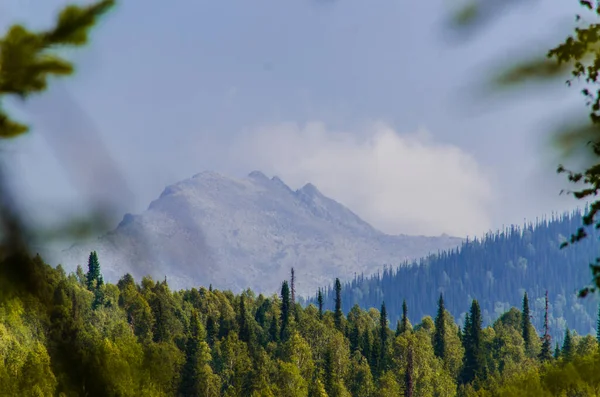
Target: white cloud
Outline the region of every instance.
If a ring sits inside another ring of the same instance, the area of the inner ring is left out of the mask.
[[[295,189],[310,181],[326,195],[345,205],[378,229],[391,234],[401,233],[435,235],[443,233],[459,236],[478,235],[491,227],[488,206],[492,198],[489,180],[473,157],[456,146],[434,142],[431,136],[424,130],[409,134],[399,134],[384,124],[374,124],[362,131],[343,132],[329,130],[321,123],[315,122],[301,126],[291,123],[266,126],[247,132],[235,143],[231,153],[231,159],[249,169],[258,169],[268,174],[277,175]]]

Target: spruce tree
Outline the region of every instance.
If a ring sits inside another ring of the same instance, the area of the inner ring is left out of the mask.
[[[554,346],[554,358],[558,360],[559,357],[560,359],[560,347],[558,346],[558,342],[556,342],[556,344]]]
[[[558,342],[555,343],[554,358],[557,359],[560,357],[561,353],[560,349],[559,344]]]
[[[200,321],[196,310],[193,310],[191,319],[190,332],[186,344],[186,360],[181,373],[181,379],[179,389],[180,395],[187,396],[194,396],[201,395],[201,375],[199,371],[202,358],[202,342],[207,337]]]
[[[318,290],[318,293],[317,298],[319,313],[319,319],[322,319],[323,315],[323,307],[324,301],[322,291],[320,287]]]
[[[384,302],[382,302],[380,314],[380,322],[379,326],[380,330],[380,355],[378,372],[379,374],[386,370],[387,363],[387,356],[388,334],[389,330],[388,325],[387,310]]]
[[[295,303],[295,274],[293,266],[291,269],[291,300],[293,306]]]
[[[218,337],[218,333],[216,321],[212,315],[209,315],[207,319],[206,331],[207,339],[206,337],[207,342],[211,348],[213,347]]]
[[[470,311],[466,318],[463,340],[463,344],[465,351],[463,360],[464,360],[463,370],[461,376],[461,383],[469,383],[478,378],[483,378],[485,369],[482,335],[482,320],[480,307],[477,300],[473,300]]]
[[[410,330],[411,326],[408,317],[408,310],[406,300],[403,300],[402,309],[402,316],[400,324],[400,330],[397,329],[397,335],[401,334]]]
[[[445,359],[446,347],[446,332],[445,313],[445,309],[443,297],[441,293],[438,302],[438,308],[437,315],[435,319],[435,331],[433,341],[434,354],[438,357],[443,360]]]
[[[397,337],[397,336],[401,335],[402,331],[402,324],[400,319],[397,320],[395,336]]]
[[[531,351],[531,327],[532,329],[531,320],[531,316],[529,308],[528,296],[526,291],[523,298],[523,304],[521,320],[522,335],[524,342],[525,350],[528,355]]]
[[[540,361],[545,362],[543,361],[548,361],[552,358],[551,343],[551,338],[549,333],[549,329],[548,318],[549,308],[548,291],[546,291],[545,300],[544,328],[544,334],[542,337],[542,344],[540,353],[539,357]]]
[[[248,343],[251,337],[250,332],[250,328],[248,322],[244,296],[243,293],[240,297],[239,312],[238,319],[239,339],[244,342]]]
[[[341,284],[339,278],[336,278],[335,283],[335,303],[334,322],[337,329],[341,331],[342,329],[342,324],[343,314],[342,310],[341,291]]]
[[[597,335],[596,335],[598,343],[600,344],[600,303],[598,306],[598,310],[597,327],[597,331],[596,329]]]
[[[273,342],[278,342],[279,340],[279,328],[278,321],[275,315],[276,314],[273,314],[270,325],[269,329],[269,333],[270,341]]]
[[[290,320],[291,303],[290,298],[290,291],[289,286],[287,281],[284,281],[282,285],[281,292],[281,317],[280,340],[284,343],[286,341],[290,334],[289,326]]]
[[[561,352],[561,356],[567,361],[571,360],[573,356],[574,350],[574,348],[571,333],[568,327],[567,328],[565,332],[565,336]]]
[[[102,277],[100,271],[100,266],[98,258],[96,251],[90,253],[88,260],[88,271],[86,276],[87,282],[87,286],[88,290],[93,291],[99,288],[102,284]]]

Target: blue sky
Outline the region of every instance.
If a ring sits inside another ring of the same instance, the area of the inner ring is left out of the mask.
[[[554,90],[532,88],[489,101],[468,101],[465,89],[477,84],[497,61],[510,61],[515,49],[542,50],[568,33],[577,1],[540,0],[519,7],[465,44],[451,44],[443,27],[451,2],[419,2],[346,0],[330,1],[181,1],[131,0],[121,2],[94,32],[90,48],[70,54],[78,67],[77,74],[18,113],[33,123],[32,135],[13,144],[9,159],[17,187],[28,204],[43,214],[80,207],[91,196],[103,195],[118,203],[117,212],[142,212],[165,186],[208,169],[239,177],[255,169],[279,176],[296,189],[308,181],[382,230],[392,233],[472,235],[515,222],[575,206],[573,199],[558,196],[564,180],[553,173],[558,160],[547,147],[547,127],[584,106],[576,91],[559,84]],[[48,26],[63,1],[4,0],[0,6],[0,28],[21,20],[31,27]],[[69,136],[56,129],[65,128],[76,135],[93,127],[125,184],[110,182],[111,174],[94,167],[101,146],[76,142],[58,154],[47,149],[48,139]],[[62,100],[66,92],[89,119],[86,124],[59,124],[77,109]],[[66,173],[59,159],[75,154],[78,174]],[[53,113],[55,124],[47,123],[43,112]]]

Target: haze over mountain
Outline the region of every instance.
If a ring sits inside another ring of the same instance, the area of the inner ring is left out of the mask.
[[[455,247],[463,240],[445,235],[434,237],[384,234],[362,220],[349,209],[322,194],[310,183],[295,192],[277,177],[269,178],[258,170],[241,179],[232,178],[213,172],[204,172],[167,187],[145,212],[138,215],[126,214],[115,230],[95,240],[77,244],[50,259],[55,263],[62,263],[67,270],[73,270],[78,263],[85,267],[90,250],[97,250],[105,278],[114,282],[127,271],[138,279],[145,275],[160,279],[168,275],[169,284],[175,288],[212,284],[219,289],[229,288],[235,291],[247,288],[266,293],[276,292],[283,280],[288,278],[292,266],[297,270],[297,294],[312,294],[316,288],[329,283],[336,277],[349,279],[356,273],[371,274],[386,265],[394,265],[441,250]]]

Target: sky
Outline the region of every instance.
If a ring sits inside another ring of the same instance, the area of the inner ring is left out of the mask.
[[[189,1],[123,0],[93,32],[89,48],[65,53],[78,65],[75,77],[54,82],[50,91],[24,105],[14,102],[6,104],[16,115],[32,124],[32,133],[4,147],[14,186],[31,218],[60,217],[83,208],[99,197],[115,202],[115,217],[144,211],[166,186],[208,169],[239,178],[257,169],[271,176],[277,175],[295,189],[310,182],[385,233],[470,236],[577,206],[574,199],[558,193],[568,184],[554,172],[559,160],[548,143],[548,128],[586,110],[577,92],[560,83],[551,89],[528,86],[521,91],[481,98],[470,95],[494,69],[514,59],[515,50],[522,54],[541,52],[563,39],[572,26],[577,1],[537,0],[515,8],[465,42],[456,42],[444,27],[452,1],[411,2],[392,0],[321,0]],[[48,27],[65,0],[1,0],[0,27],[4,30],[12,23],[21,22],[32,28]]]

